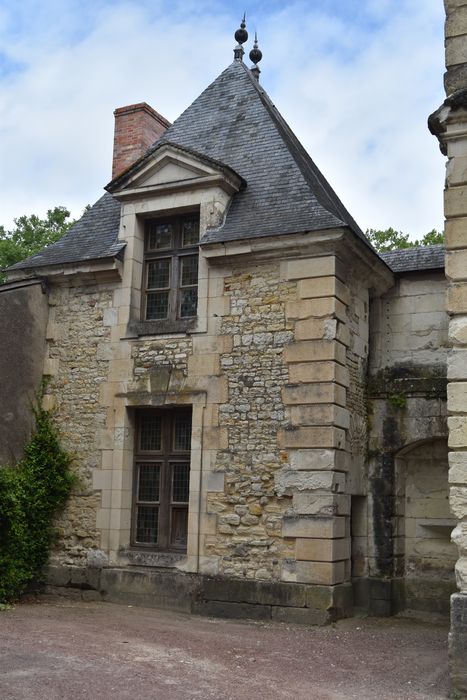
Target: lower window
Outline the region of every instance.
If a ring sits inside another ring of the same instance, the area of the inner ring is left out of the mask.
[[[171,409],[161,410],[151,409],[137,412],[132,538],[132,545],[164,550],[185,551],[187,544],[191,432],[191,409]]]

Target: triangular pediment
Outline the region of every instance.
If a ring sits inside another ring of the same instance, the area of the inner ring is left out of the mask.
[[[108,190],[118,198],[131,196],[142,193],[207,186],[218,184],[232,192],[239,190],[245,183],[232,169],[225,165],[177,145],[163,143],[107,186]]]

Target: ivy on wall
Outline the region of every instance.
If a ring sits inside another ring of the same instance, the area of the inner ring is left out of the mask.
[[[40,579],[42,567],[47,563],[49,548],[54,538],[53,515],[64,506],[76,479],[70,468],[72,457],[61,448],[58,433],[50,412],[42,408],[40,399],[34,409],[35,430],[25,450],[24,459],[14,466],[0,467],[0,604],[10,602],[20,597],[29,584]]]

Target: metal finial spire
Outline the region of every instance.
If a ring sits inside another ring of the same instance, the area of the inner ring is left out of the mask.
[[[253,49],[250,52],[249,57],[253,64],[251,70],[256,79],[259,81],[260,70],[257,64],[261,61],[262,57],[262,53],[258,46],[257,34],[255,31],[255,37]]]
[[[242,61],[244,53],[243,45],[248,39],[248,33],[246,30],[246,14],[245,12],[239,28],[235,33],[234,38],[238,42],[236,47],[234,49],[234,56],[235,60]]]

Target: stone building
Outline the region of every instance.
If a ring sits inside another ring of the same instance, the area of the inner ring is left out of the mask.
[[[446,386],[448,335],[464,343],[462,316],[449,320],[445,304],[444,247],[437,246],[378,255],[279,113],[259,82],[258,53],[252,52],[253,69],[243,63],[245,33],[236,32],[235,60],[172,125],[145,103],[116,110],[112,179],[105,194],[62,240],[12,268],[0,296],[7,328],[19,304],[32,319],[27,342],[18,330],[11,348],[24,397],[45,373],[50,379],[44,402],[55,410],[65,447],[73,452],[80,483],[58,525],[61,534],[48,571],[50,585],[89,589],[109,600],[125,599],[210,614],[321,623],[364,609],[379,615],[403,610],[446,613],[455,588],[454,567],[458,554],[449,537],[456,522],[449,509]],[[12,436],[27,433],[31,421],[24,405],[3,401],[2,459],[18,456],[20,441]],[[449,314],[465,269],[465,260],[450,251],[463,246],[461,234],[448,232]],[[451,379],[461,380],[463,349],[451,360]],[[459,477],[465,470],[461,450],[450,467]],[[464,493],[459,485],[452,489],[454,501]]]
[[[454,688],[467,694],[467,190],[467,3],[463,0],[445,0],[446,19],[445,28],[446,72],[444,78],[444,84],[447,97],[444,103],[429,119],[430,130],[438,137],[442,153],[447,157],[445,195],[444,203],[445,212],[446,269],[447,285],[446,306],[449,317],[448,335],[451,348],[448,358],[447,375],[448,379],[449,475],[451,510],[456,519],[456,526],[452,534],[452,539],[458,547],[459,558],[456,564],[456,577],[459,591],[451,597],[451,629],[449,639],[449,648],[452,680]]]

